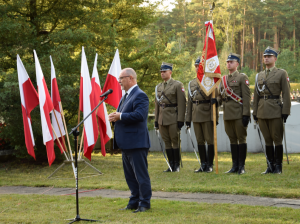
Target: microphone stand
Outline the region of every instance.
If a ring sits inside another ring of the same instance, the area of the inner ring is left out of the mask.
[[[75,170],[76,188],[76,216],[74,219],[70,219],[68,220],[73,220],[68,224],[79,221],[85,221],[96,222],[100,220],[83,219],[79,217],[79,206],[78,187],[78,173],[77,154],[78,145],[77,140],[77,136],[79,136],[79,131],[77,131],[77,129],[92,113],[107,99],[108,95],[108,93],[103,100],[85,117],[77,126],[73,128],[69,134],[69,135],[73,134],[74,139],[75,157]]]

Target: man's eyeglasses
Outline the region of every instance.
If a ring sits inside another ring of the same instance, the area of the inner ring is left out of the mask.
[[[122,81],[123,78],[129,77],[131,76],[122,76],[124,77],[119,77],[119,79],[117,80]]]

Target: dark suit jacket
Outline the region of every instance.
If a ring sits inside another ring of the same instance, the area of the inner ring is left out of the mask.
[[[150,141],[149,134],[147,126],[147,122],[149,105],[149,100],[147,96],[137,85],[130,93],[127,97],[124,103],[121,106],[122,98],[119,104],[117,111],[122,113],[121,120],[115,122],[114,129],[114,149],[119,148],[123,150],[133,149],[150,148]]]

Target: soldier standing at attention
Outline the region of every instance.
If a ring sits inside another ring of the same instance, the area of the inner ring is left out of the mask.
[[[282,174],[283,147],[282,143],[283,137],[283,121],[285,124],[290,112],[291,105],[289,79],[286,70],[276,68],[275,64],[279,52],[275,48],[267,47],[264,52],[264,63],[267,68],[256,75],[253,108],[253,117],[259,123],[260,129],[264,137],[266,145],[266,151],[267,157],[272,167],[268,166],[266,171],[261,174],[273,173]],[[282,102],[280,95],[282,92]],[[274,149],[273,142],[275,145],[275,152]]]
[[[218,108],[218,103],[216,99],[212,97],[212,93],[208,96],[202,91],[198,83],[198,77],[189,82],[188,93],[187,115],[186,118],[186,126],[191,127],[191,121],[193,121],[193,125],[198,145],[198,149],[201,163],[201,167],[193,172],[213,172],[214,148],[214,144],[213,121],[213,113],[212,106],[215,102]],[[195,62],[195,69],[197,73],[199,67],[200,59],[199,57]],[[206,150],[205,141],[208,146],[208,150],[206,154]],[[217,108],[216,113],[217,121],[218,119],[218,110]],[[217,97],[218,93],[217,87],[215,90]]]
[[[250,103],[251,97],[248,78],[247,75],[238,72],[237,68],[240,62],[240,55],[232,53],[228,55],[227,64],[227,68],[229,71],[229,75],[223,76],[222,81],[220,85],[220,93],[222,98],[223,108],[223,115],[226,134],[228,135],[230,142],[232,158],[232,168],[225,173],[236,173],[241,174],[245,173],[245,163],[247,152],[247,145],[246,141],[247,133],[247,127],[250,120]]]
[[[167,157],[168,157],[169,163],[174,173],[175,172],[179,172],[181,156],[178,143],[178,131],[184,126],[184,122],[186,109],[186,99],[184,87],[182,83],[171,78],[173,64],[163,62],[160,69],[163,82],[157,85],[155,89],[156,98],[155,109],[155,128],[159,128],[162,138],[165,144]],[[163,172],[172,172],[169,168]]]

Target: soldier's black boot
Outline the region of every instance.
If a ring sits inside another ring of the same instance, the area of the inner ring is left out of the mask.
[[[207,159],[206,152],[206,146],[204,145],[198,145],[198,149],[200,158],[201,165],[199,169],[194,171],[196,173],[200,172],[204,172],[206,169],[206,165],[207,165],[206,163]]]
[[[180,151],[178,148],[173,150],[174,154],[174,167],[173,172],[179,172],[180,170]]]
[[[239,148],[237,144],[233,144],[229,145],[231,146],[232,164],[232,168],[228,171],[224,173],[237,173],[239,169],[238,161],[239,157]]]
[[[282,168],[283,152],[283,145],[277,145],[279,146],[275,146],[275,169],[273,173],[277,174],[281,174],[282,172]]]
[[[247,144],[239,144],[239,165],[238,174],[244,174],[245,172],[245,163],[247,152]]]
[[[174,166],[174,162],[173,149],[166,149],[166,153],[168,158],[169,164],[173,171]],[[172,172],[169,167],[166,171],[165,169],[164,172]]]
[[[265,149],[266,147],[266,152],[267,158],[270,164],[270,166],[267,161],[267,167],[266,171],[261,174],[264,174],[273,173],[275,169],[274,162],[274,147],[272,146],[267,146],[266,144]]]
[[[209,173],[213,171],[213,167],[214,155],[214,145],[208,145],[208,161],[206,171],[207,172]]]

